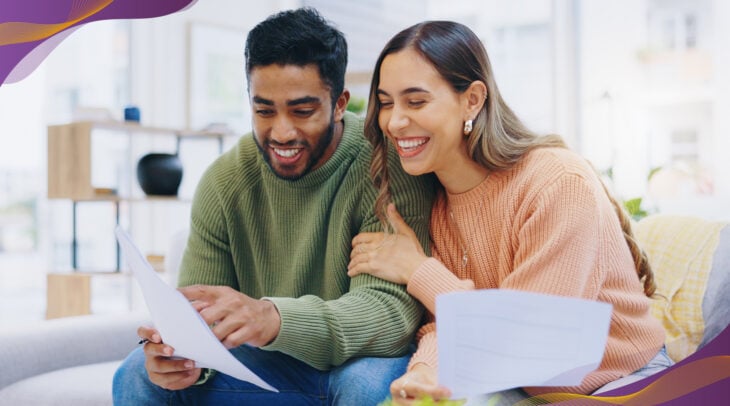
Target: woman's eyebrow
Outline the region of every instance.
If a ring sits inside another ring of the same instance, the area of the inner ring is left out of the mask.
[[[400,92],[400,95],[405,95],[415,93],[430,93],[429,91],[420,87],[409,87]],[[379,95],[390,96],[390,94],[382,89],[378,89],[376,93]]]

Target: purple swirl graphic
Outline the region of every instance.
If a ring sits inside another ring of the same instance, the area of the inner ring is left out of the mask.
[[[730,398],[730,327],[726,327],[724,331],[704,347],[680,362],[661,372],[637,382],[595,396],[579,395],[567,393],[551,393],[537,396],[518,402],[517,406],[524,406],[559,403],[565,405],[673,405],[677,406],[707,404],[726,404]]]
[[[115,19],[154,18],[178,12],[191,6],[198,0],[24,0],[0,0],[0,84],[17,82],[28,76],[48,55],[59,43],[79,27],[84,24],[95,21]]]

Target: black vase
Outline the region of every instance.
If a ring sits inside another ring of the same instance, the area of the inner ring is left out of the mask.
[[[148,195],[176,196],[182,179],[183,171],[182,163],[178,155],[163,153],[149,153],[141,158],[137,165],[137,178],[142,190]]]

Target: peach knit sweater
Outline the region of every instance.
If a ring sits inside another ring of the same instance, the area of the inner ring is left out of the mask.
[[[613,304],[613,311],[606,350],[600,367],[586,377],[579,387],[528,388],[531,394],[563,391],[588,394],[607,383],[629,374],[645,365],[664,344],[664,332],[659,323],[649,313],[649,302],[638,279],[630,252],[621,230],[617,216],[594,171],[583,158],[567,149],[553,148],[539,148],[529,153],[510,170],[493,173],[477,187],[462,194],[442,194],[433,207],[431,223],[432,255],[414,273],[407,287],[409,292],[421,301],[430,312],[430,321],[419,330],[419,346],[409,365],[420,362],[437,366],[437,347],[434,321],[435,298],[438,294],[458,290],[505,288],[596,300]],[[464,244],[469,258],[465,269],[462,264]],[[450,219],[449,211],[453,211],[454,222]]]

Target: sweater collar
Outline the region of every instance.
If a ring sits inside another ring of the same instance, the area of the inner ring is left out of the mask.
[[[447,197],[448,204],[453,208],[460,206],[467,206],[482,201],[482,199],[486,199],[488,187],[490,180],[494,175],[494,173],[492,173],[476,186],[466,192],[453,194],[451,193],[445,192]]]

